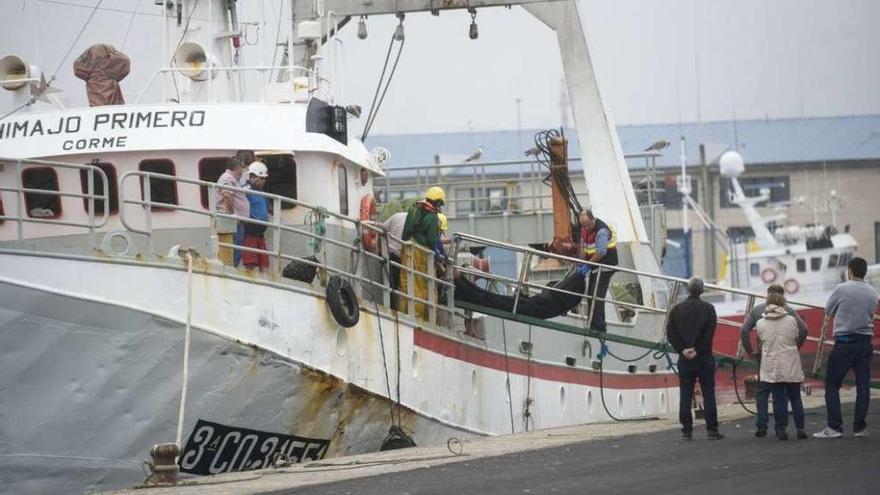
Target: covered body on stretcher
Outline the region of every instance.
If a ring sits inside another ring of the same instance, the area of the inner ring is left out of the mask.
[[[476,305],[483,306],[513,313],[514,306],[516,303],[516,314],[543,319],[548,319],[566,314],[580,303],[586,286],[584,270],[576,270],[553,286],[553,288],[573,293],[569,294],[556,291],[549,288],[542,289],[540,293],[532,296],[521,294],[517,303],[516,297],[498,294],[482,288],[461,276],[454,277],[455,292],[455,301],[461,301]]]

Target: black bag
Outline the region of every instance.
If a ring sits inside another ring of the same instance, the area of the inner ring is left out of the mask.
[[[307,283],[311,283],[315,278],[317,270],[317,266],[297,260],[292,261],[283,269],[282,274],[283,277]],[[318,259],[314,256],[310,256],[303,259],[314,263],[318,263]]]

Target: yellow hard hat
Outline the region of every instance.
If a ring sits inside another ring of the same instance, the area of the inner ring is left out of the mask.
[[[447,216],[441,213],[438,213],[439,225],[439,230],[442,231],[446,231],[448,228],[448,221]]]
[[[440,202],[445,203],[445,193],[443,189],[437,186],[433,186],[428,189],[426,193],[426,199]]]

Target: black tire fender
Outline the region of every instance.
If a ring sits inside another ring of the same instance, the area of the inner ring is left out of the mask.
[[[353,288],[347,280],[337,275],[333,275],[329,279],[326,289],[326,301],[331,314],[338,323],[342,326],[348,328],[355,326],[359,322],[360,312],[357,297]]]

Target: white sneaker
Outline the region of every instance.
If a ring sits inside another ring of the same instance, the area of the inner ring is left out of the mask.
[[[813,438],[821,438],[826,439],[835,438],[839,438],[843,436],[843,434],[827,426],[822,430],[813,434]]]
[[[870,434],[867,428],[864,429],[858,432],[855,432],[854,435],[856,437],[868,437]]]

